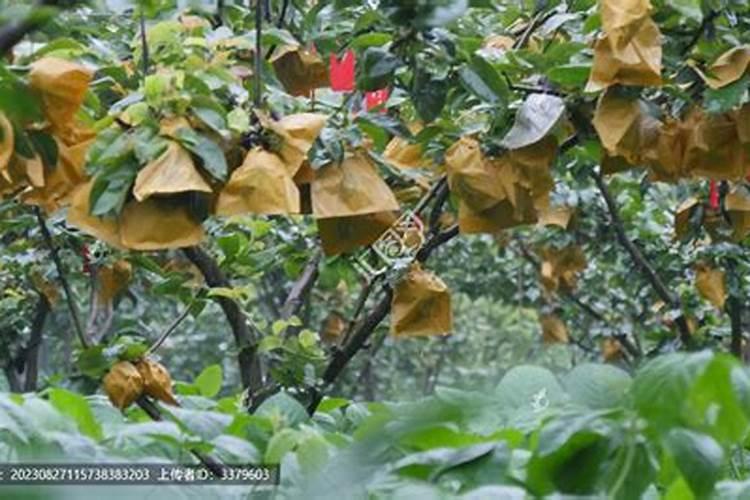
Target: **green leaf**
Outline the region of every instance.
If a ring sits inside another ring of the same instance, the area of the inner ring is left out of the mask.
[[[214,131],[220,134],[227,129],[227,124],[224,116],[215,109],[208,107],[202,107],[194,106],[192,109],[193,113],[207,126]]]
[[[53,406],[61,413],[74,419],[80,432],[98,441],[102,438],[102,430],[91,409],[87,400],[81,395],[59,388],[54,388],[49,391],[49,399]]]
[[[611,365],[586,363],[577,366],[564,377],[563,382],[572,400],[593,409],[614,408],[623,403],[631,383],[630,376],[624,371]]]
[[[688,400],[691,410],[688,414],[699,417],[692,422],[696,427],[700,426],[704,430],[723,442],[735,442],[741,440],[746,433],[750,422],[750,378],[747,373],[735,359],[727,355],[716,355],[696,380],[690,392]]]
[[[284,426],[291,427],[295,426],[309,419],[306,409],[299,401],[284,392],[280,392],[269,398],[260,405],[255,414],[260,416],[264,416],[281,419]]]
[[[556,66],[548,70],[546,74],[550,81],[565,87],[583,87],[588,80],[591,70],[591,64],[568,64],[566,65]]]
[[[47,133],[39,131],[28,131],[28,138],[33,145],[34,149],[39,156],[46,167],[52,169],[57,168],[58,158],[58,147],[57,143],[51,135]]]
[[[263,463],[268,464],[279,464],[284,455],[293,450],[297,445],[302,435],[300,432],[292,429],[283,429],[272,436],[269,442],[264,455]]]
[[[508,93],[509,93],[507,84],[493,66],[483,58],[479,56],[472,57],[471,64],[463,66],[459,71],[459,76],[464,87],[482,100],[492,104],[503,104],[507,101]]]
[[[201,161],[201,166],[215,179],[220,182],[225,182],[228,174],[228,168],[224,154],[220,147],[207,137],[189,128],[181,128],[176,133],[176,137],[180,143],[198,157]]]
[[[221,366],[216,364],[207,367],[198,375],[194,381],[194,384],[199,388],[201,395],[211,398],[217,395],[221,389],[223,378],[223,374]]]
[[[429,123],[436,119],[440,115],[445,103],[448,90],[448,81],[444,78],[440,79],[433,77],[428,73],[423,71],[418,71],[414,78],[411,93],[412,100],[419,116],[424,123]]]
[[[591,413],[585,414],[571,413],[556,417],[544,426],[538,437],[538,446],[528,465],[528,482],[535,494],[540,495],[550,493],[556,490],[566,493],[577,494],[590,494],[594,492],[610,449],[608,438],[610,430],[601,418],[601,413]]]
[[[747,93],[750,86],[750,75],[747,74],[738,80],[730,84],[718,89],[707,88],[704,93],[704,106],[707,112],[715,114],[724,113],[734,108],[738,107],[745,102],[748,102]]]
[[[500,144],[509,149],[517,149],[530,145],[539,141],[549,134],[553,130],[563,117],[565,112],[565,104],[561,98],[547,94],[530,94],[517,112],[514,124]]]
[[[215,437],[212,441],[218,456],[218,458],[228,463],[260,463],[261,456],[257,448],[251,443],[243,439],[238,438],[234,436],[224,434]]]
[[[537,404],[541,405],[560,402],[564,400],[564,392],[556,377],[548,369],[532,366],[522,365],[513,368],[504,375],[496,388],[495,393],[498,404],[501,408],[531,410]]]
[[[233,417],[229,415],[213,411],[199,410],[193,410],[177,407],[170,407],[169,410],[178,420],[178,424],[193,434],[200,437],[204,440],[209,441],[214,439],[221,435],[227,427],[232,421]]]
[[[103,352],[104,349],[102,345],[97,345],[85,349],[78,354],[76,361],[76,365],[82,373],[94,379],[98,379],[104,375],[109,369],[110,363]]]
[[[369,33],[365,33],[354,38],[350,44],[351,48],[356,49],[362,49],[370,47],[377,47],[382,46],[393,40],[392,34],[380,32],[371,32]]]
[[[701,7],[701,0],[667,0],[666,3],[682,15],[694,21],[695,23],[700,24],[703,19],[703,15]]]
[[[356,76],[357,87],[362,90],[371,91],[379,90],[388,86],[392,82],[394,73],[402,64],[401,59],[384,49],[371,47],[366,49],[360,61],[357,65],[357,78]]]
[[[724,459],[724,453],[721,447],[714,439],[707,435],[685,429],[678,428],[670,430],[665,439],[665,446],[671,455],[685,480],[695,495],[700,498],[707,496],[713,489],[715,483],[721,475]]]
[[[235,132],[239,133],[243,133],[249,130],[250,126],[250,118],[248,113],[243,108],[237,107],[227,114],[227,120],[229,129]]]
[[[713,354],[707,351],[688,355],[675,353],[664,355],[646,364],[637,374],[633,381],[632,392],[636,409],[653,426],[658,429],[663,429],[681,424],[685,419],[685,407],[691,387],[698,376],[712,359]]]

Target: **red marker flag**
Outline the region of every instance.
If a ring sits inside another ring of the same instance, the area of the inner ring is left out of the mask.
[[[371,110],[386,103],[389,97],[390,93],[388,88],[386,88],[379,90],[365,93],[365,98],[367,112]],[[380,111],[380,112],[385,114],[386,110],[384,106]]]
[[[354,90],[355,74],[355,53],[351,50],[347,50],[339,61],[334,53],[330,53],[330,81],[332,90],[342,92],[350,92]]]
[[[82,269],[83,273],[87,274],[91,274],[90,252],[88,246],[89,245],[84,244],[81,249],[81,254],[83,262]]]
[[[709,194],[709,205],[712,210],[718,210],[720,201],[719,198],[719,192],[716,180],[710,181]]]

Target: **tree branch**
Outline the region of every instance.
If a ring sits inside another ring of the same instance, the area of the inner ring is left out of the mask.
[[[319,272],[318,268],[321,257],[320,253],[317,253],[311,257],[302,273],[298,279],[293,285],[281,309],[281,319],[287,319],[297,314],[304,303],[305,300],[317,279]]]
[[[346,344],[340,349],[335,352],[333,357],[326,369],[323,376],[322,389],[313,388],[311,400],[308,406],[308,413],[313,414],[323,397],[325,389],[331,385],[339,376],[353,357],[362,347],[377,327],[390,312],[393,293],[392,287],[385,282],[382,287],[383,296],[367,317],[355,328]],[[437,234],[427,242],[417,254],[416,261],[425,262],[435,250],[459,234],[457,225],[445,231]]]
[[[177,328],[187,317],[189,315],[193,302],[192,300],[185,308],[180,315],[176,317],[173,321],[165,330],[146,352],[146,357],[156,351]]]
[[[210,455],[191,448],[190,451],[196,458],[200,462],[215,475],[218,477],[223,477],[223,471],[226,466]],[[158,406],[146,396],[142,394],[136,401],[139,407],[154,421],[163,421],[164,419],[162,414]]]
[[[688,346],[691,342],[689,326],[683,313],[681,301],[677,295],[672,294],[658,275],[653,267],[647,260],[641,251],[627,236],[623,222],[610,192],[600,173],[594,170],[592,176],[603,197],[618,239],[660,298],[674,309],[679,309],[681,314],[675,321],[678,327],[681,341]]]
[[[263,0],[256,0],[255,13],[255,37],[256,39],[254,69],[255,67],[254,82],[254,88],[255,92],[254,101],[256,108],[260,108],[262,104],[262,67],[263,59],[261,47],[262,47],[262,35],[263,13]]]
[[[245,317],[237,302],[227,297],[218,296],[216,299],[223,311],[231,328],[239,352],[238,359],[240,370],[240,375],[243,386],[254,392],[261,388],[263,382],[260,361],[257,351],[258,340],[249,328]],[[200,271],[209,287],[231,288],[231,284],[219,267],[215,260],[199,246],[182,248],[182,252]]]
[[[726,305],[726,309],[730,319],[731,333],[730,352],[736,357],[741,360],[743,359],[742,346],[743,337],[742,326],[742,300],[734,293],[730,293]],[[730,259],[726,267],[731,280],[736,281],[736,264]]]
[[[54,263],[57,270],[58,278],[63,288],[66,297],[66,301],[72,321],[80,342],[84,348],[89,347],[89,342],[86,336],[81,323],[76,304],[71,288],[67,280],[64,267],[58,253],[58,250],[53,241],[45,220],[43,215],[39,207],[35,206],[33,209],[37,219],[44,241],[50,252]]]
[[[37,391],[38,381],[39,351],[43,338],[44,325],[51,309],[49,302],[43,294],[39,294],[38,300],[31,327],[31,332],[29,342],[24,350],[25,365],[24,372],[24,391],[27,392]]]
[[[0,30],[0,54],[4,54],[9,51],[28,34],[39,29],[46,23],[44,19],[39,16],[29,15],[28,17],[20,21],[9,23]],[[48,7],[55,7],[60,1],[57,0],[40,0],[33,8]]]

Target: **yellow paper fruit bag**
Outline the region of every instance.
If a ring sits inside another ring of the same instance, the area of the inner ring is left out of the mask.
[[[453,321],[450,291],[442,280],[431,272],[422,269],[419,264],[415,263],[404,278],[396,286],[393,294],[391,314],[391,334],[395,336],[423,336],[446,335],[452,331]]]
[[[277,155],[258,147],[251,150],[247,155],[242,165],[234,171],[219,195],[216,206],[216,215],[225,216],[247,213],[272,215],[279,214],[293,214],[300,213],[300,192],[282,159]]]
[[[375,166],[366,154],[362,152],[358,152],[347,158],[340,164],[330,164],[319,169],[311,186],[312,203],[314,216],[319,219],[398,211],[399,205],[392,191],[379,175]]]

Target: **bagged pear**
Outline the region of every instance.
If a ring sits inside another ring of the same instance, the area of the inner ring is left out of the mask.
[[[142,376],[136,367],[131,363],[127,361],[123,361],[117,363],[111,367],[109,371],[103,379],[103,387],[105,392],[114,406],[121,410],[123,410],[132,404],[143,393],[144,385],[144,381]]]
[[[597,91],[616,84],[638,86],[657,86],[661,84],[661,63],[662,57],[661,34],[657,25],[650,17],[651,3],[647,0],[629,0],[625,6],[621,0],[601,0],[600,9],[604,35],[595,42],[593,68],[585,90],[589,92]]]
[[[423,336],[446,335],[452,331],[453,323],[450,291],[442,280],[431,272],[422,269],[419,264],[415,262],[404,278],[396,286],[393,294],[391,314],[391,334],[395,336]]]
[[[496,164],[486,160],[481,152],[479,142],[469,137],[463,137],[446,151],[445,160],[450,190],[457,195],[464,204],[474,212],[480,212],[496,205],[507,197],[501,179],[501,174]]]
[[[74,121],[74,117],[83,102],[93,75],[92,71],[82,65],[54,57],[44,57],[32,63],[29,75],[29,83],[31,88],[39,93],[41,97],[43,111],[47,119],[52,125],[54,129],[62,131],[70,128]]]
[[[540,323],[542,330],[543,341],[545,344],[558,343],[569,343],[569,337],[567,328],[564,322],[557,316],[553,314],[545,314],[540,317]]]
[[[357,152],[347,158],[340,164],[330,164],[317,170],[315,177],[311,185],[311,193],[314,216],[318,219],[353,216],[384,212],[399,211],[399,205],[392,191],[379,175],[375,166],[364,152]]]
[[[329,86],[329,80],[328,69],[320,56],[312,51],[299,46],[287,45],[278,47],[274,52],[270,60],[274,67],[276,75],[289,94],[296,96],[308,96],[313,89]]]
[[[194,163],[190,153],[178,143],[170,140],[166,150],[158,157],[146,165],[137,175],[133,189],[133,194],[137,201],[143,201],[154,195],[167,195],[193,191],[211,193],[211,187],[202,175]]]
[[[146,358],[138,361],[135,366],[143,379],[143,392],[147,395],[164,402],[173,405],[180,405],[175,398],[172,389],[172,381],[168,370],[161,364],[151,359]]]
[[[377,241],[379,237],[393,225],[397,219],[395,212],[388,211],[354,216],[317,219],[317,225],[323,248],[325,254],[330,256],[354,252],[359,249],[368,246]]]
[[[229,180],[220,193],[216,205],[216,215],[225,216],[247,213],[270,215],[300,213],[300,192],[285,164],[278,155],[256,147],[248,153],[242,165],[233,172]]]

